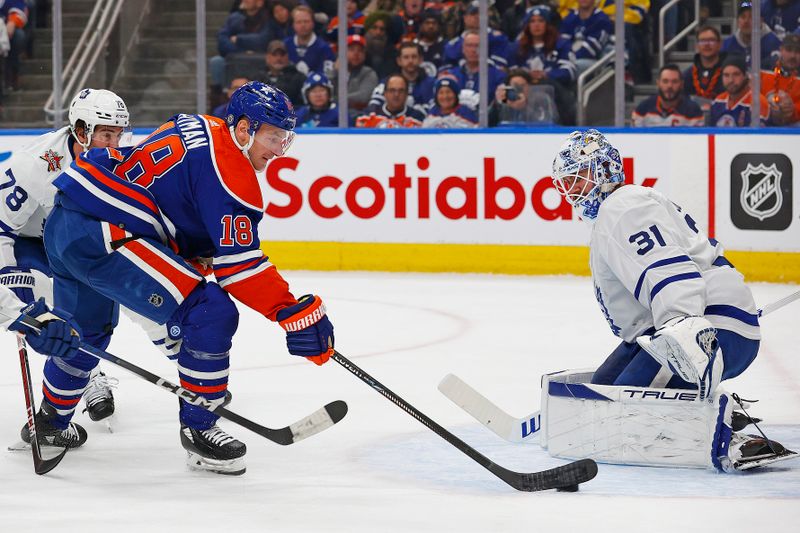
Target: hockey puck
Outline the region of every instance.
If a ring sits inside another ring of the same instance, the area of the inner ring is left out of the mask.
[[[557,488],[557,492],[576,492],[579,490],[579,486],[580,485],[576,484],[575,485],[571,485]]]

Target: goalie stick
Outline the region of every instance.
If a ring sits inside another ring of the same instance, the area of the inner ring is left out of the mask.
[[[519,443],[530,439],[541,429],[541,418],[540,411],[534,412],[523,418],[516,418],[508,414],[492,402],[454,374],[448,374],[442,380],[438,386],[440,392],[483,425],[505,440],[515,443]]]
[[[541,427],[541,411],[535,411],[522,418],[516,418],[504,411],[461,379],[453,374],[448,374],[443,378],[438,387],[439,391],[483,425],[508,442],[519,443],[529,440],[537,434]],[[757,311],[759,317],[769,314],[800,298],[800,290],[765,306]]]
[[[79,349],[83,352],[121,367],[175,395],[192,405],[198,406],[216,414],[280,445],[289,445],[309,437],[332,426],[344,418],[348,410],[347,405],[344,401],[339,400],[329,403],[307,416],[285,427],[274,429],[263,426],[244,417],[191,391],[185,389],[177,385],[117,356],[91,346],[82,342]],[[21,318],[22,322],[29,326],[37,329],[41,328],[41,323],[32,317],[26,315]]]
[[[56,467],[63,458],[67,451],[66,447],[55,457],[48,459],[44,459],[41,453],[41,448],[37,438],[35,419],[35,407],[34,390],[32,386],[27,350],[27,346],[22,335],[17,335],[21,371],[27,414],[27,423],[31,441],[30,445],[32,452],[35,474],[42,475],[48,473]]]
[[[509,470],[495,463],[451,433],[383,385],[340,353],[334,350],[331,358],[383,396],[438,435],[516,490],[529,492],[553,489],[568,491],[576,491],[579,484],[593,479],[597,473],[597,465],[592,459],[585,459],[569,463],[565,465],[544,471],[529,473],[520,473]]]

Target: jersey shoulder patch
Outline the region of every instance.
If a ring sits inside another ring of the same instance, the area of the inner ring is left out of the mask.
[[[246,207],[262,212],[264,211],[264,204],[263,197],[256,173],[249,161],[235,144],[229,132],[227,124],[221,119],[210,116],[202,116],[207,123],[212,143],[210,154],[212,164],[221,185],[229,194]]]

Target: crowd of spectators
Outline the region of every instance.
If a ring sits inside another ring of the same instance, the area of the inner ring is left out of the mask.
[[[21,58],[26,55],[30,55],[32,42],[28,32],[29,26],[29,17],[36,13],[35,0],[0,0],[0,109],[3,105],[3,94],[8,91],[19,90],[20,86],[19,75]]]
[[[657,81],[658,93],[641,102],[632,113],[632,125],[637,126],[686,126],[749,127],[752,122],[751,106],[753,98],[750,68],[751,61],[752,5],[749,1],[740,1],[737,6],[734,34],[723,40],[719,30],[711,26],[702,26],[695,32],[696,52],[693,64],[682,72],[676,64],[665,65],[660,71]],[[800,65],[800,0],[764,0],[761,46],[760,93],[759,98],[760,124],[764,126],[800,126],[800,81],[797,76]]]

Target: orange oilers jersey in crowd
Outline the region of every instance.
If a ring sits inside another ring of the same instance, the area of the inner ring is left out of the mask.
[[[178,114],[136,146],[118,149],[93,149],[83,155],[53,184],[90,216],[124,226],[132,235],[154,238],[169,246],[189,262],[201,258],[211,258],[213,273],[220,286],[238,300],[274,321],[278,310],[296,303],[285,281],[261,250],[258,229],[264,210],[261,185],[249,160],[235,144],[224,121],[212,116]]]
[[[792,123],[800,120],[800,79],[794,75],[785,75],[780,67],[776,67],[773,71],[761,71],[761,94],[764,95],[769,103],[771,98],[774,99],[779,91],[787,93],[792,100],[794,104],[795,111],[793,117],[788,121]]]

